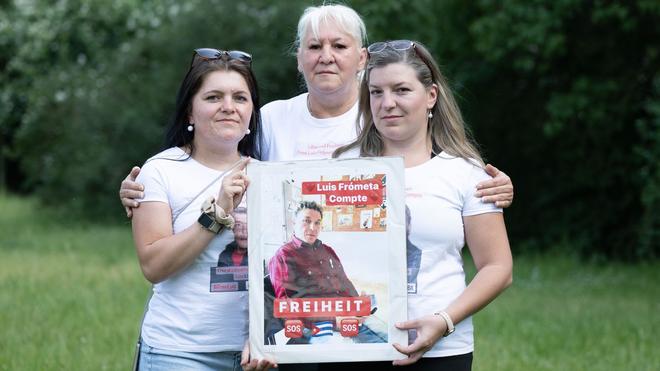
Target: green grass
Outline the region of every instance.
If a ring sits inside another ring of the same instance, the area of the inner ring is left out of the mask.
[[[634,266],[612,263],[601,265],[579,263],[575,259],[559,256],[545,255],[514,260],[514,283],[508,290],[475,317],[475,370],[660,370],[660,341],[658,337],[660,326],[660,266],[657,262]]]
[[[138,267],[128,225],[97,225],[69,220],[63,214],[44,211],[35,200],[0,194],[0,355],[0,370],[126,370],[130,366],[137,329],[148,287]],[[657,336],[660,329],[660,264],[656,262],[633,266],[610,263],[602,265],[578,263],[574,258],[553,254],[515,259],[514,285],[475,317],[476,348],[474,370],[660,370],[660,341]],[[123,212],[119,207],[108,212]]]
[[[32,200],[0,195],[0,301],[0,370],[125,370],[129,368],[148,285],[142,277],[136,259],[128,224],[121,226],[87,225],[68,220],[61,215],[42,211],[39,204]]]

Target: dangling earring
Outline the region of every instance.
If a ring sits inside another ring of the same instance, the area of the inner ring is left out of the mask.
[[[431,111],[429,111],[428,116],[429,119],[432,119],[433,117],[433,115]]]
[[[190,132],[192,132],[194,129],[193,123],[191,123],[187,126],[187,130]]]
[[[249,128],[247,129],[246,130],[245,134],[248,135],[251,133],[250,129]]]

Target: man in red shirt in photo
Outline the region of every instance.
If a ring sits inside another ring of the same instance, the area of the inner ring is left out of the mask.
[[[294,225],[294,234],[289,242],[279,248],[268,264],[269,275],[276,299],[297,298],[317,298],[356,297],[360,296],[355,287],[346,274],[339,258],[333,249],[318,238],[321,229],[322,215],[322,208],[314,201],[302,201],[296,211]],[[337,326],[336,317],[315,317],[302,320],[306,330],[302,340],[295,340],[295,343],[316,342],[310,339],[333,335],[332,329]],[[387,342],[384,337],[377,334],[364,325],[360,325],[360,334],[356,337],[355,342]]]

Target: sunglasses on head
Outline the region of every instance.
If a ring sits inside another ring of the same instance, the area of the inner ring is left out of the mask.
[[[191,67],[196,59],[207,60],[213,60],[222,59],[225,55],[229,61],[233,59],[240,61],[250,66],[251,65],[252,57],[251,55],[245,52],[236,50],[227,51],[210,48],[200,48],[194,50],[193,58],[191,62]]]
[[[375,42],[368,46],[367,51],[370,54],[374,54],[382,52],[388,47],[394,50],[399,51],[406,51],[412,48],[413,50],[415,47],[415,43],[409,40],[392,40],[394,41]]]

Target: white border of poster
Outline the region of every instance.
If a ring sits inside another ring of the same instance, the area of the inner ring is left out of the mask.
[[[249,259],[249,339],[252,356],[258,359],[268,358],[280,363],[369,361],[402,359],[406,356],[394,350],[393,343],[408,344],[408,332],[396,328],[395,323],[407,320],[407,305],[404,166],[401,157],[316,160],[284,162],[251,162],[246,169],[251,183],[247,190]],[[288,255],[284,260],[281,255],[295,247],[312,249],[294,236],[296,210],[302,201],[314,202],[322,208],[320,230],[316,244],[326,255],[317,262],[316,255],[307,255],[303,270],[300,255]],[[271,274],[279,278],[270,261],[275,259],[289,271],[304,270],[296,275],[295,286],[284,279],[271,278]],[[343,277],[342,287],[351,286],[349,294],[318,294],[319,287],[330,287]],[[330,268],[327,282],[317,273]]]

